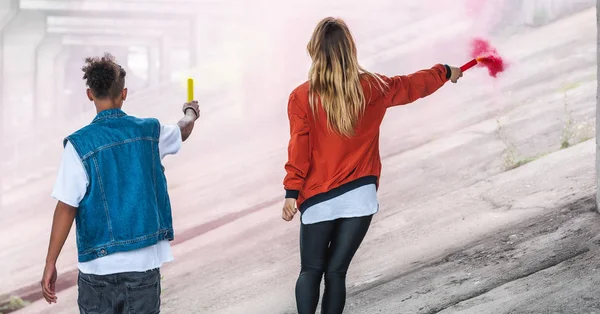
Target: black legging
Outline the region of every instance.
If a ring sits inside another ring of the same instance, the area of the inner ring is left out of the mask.
[[[321,279],[325,273],[325,289],[321,309],[321,314],[337,314],[342,313],[345,305],[346,293],[345,279],[348,268],[354,255],[367,232],[373,216],[353,218],[346,218],[306,225],[301,223],[300,237],[301,271],[296,286],[296,295],[297,307],[299,314],[314,314],[319,300]]]

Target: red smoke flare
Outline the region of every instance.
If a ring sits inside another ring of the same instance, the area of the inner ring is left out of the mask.
[[[475,59],[461,67],[462,72],[467,70],[476,64],[488,68],[489,74],[493,77],[497,77],[497,74],[504,71],[506,67],[504,62],[502,58],[498,53],[496,49],[491,46],[488,42],[482,39],[478,38],[472,41],[472,51],[471,56]]]

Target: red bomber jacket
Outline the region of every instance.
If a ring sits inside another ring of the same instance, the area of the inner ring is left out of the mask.
[[[311,110],[309,102],[309,82],[300,85],[289,95],[288,114],[290,125],[290,139],[288,149],[288,161],[285,165],[286,175],[283,182],[287,198],[296,198],[298,207],[302,210],[302,205],[306,200],[365,177],[377,177],[377,184],[381,171],[381,164],[379,148],[379,138],[380,126],[388,107],[408,104],[435,92],[447,82],[450,76],[450,67],[439,64],[430,69],[419,71],[411,75],[388,77],[379,75],[387,85],[382,90],[373,77],[362,74],[361,83],[367,104],[364,113],[359,120],[355,129],[355,135],[349,138],[339,135],[328,128],[326,115],[321,105],[317,106],[316,119]]]

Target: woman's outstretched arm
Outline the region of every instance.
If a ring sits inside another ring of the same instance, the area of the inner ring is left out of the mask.
[[[389,77],[380,76],[387,84],[387,90],[384,97],[386,106],[389,107],[409,104],[421,98],[431,95],[445,84],[449,80],[455,83],[463,75],[459,68],[453,67],[446,65],[439,64],[429,69],[419,71],[409,75]]]

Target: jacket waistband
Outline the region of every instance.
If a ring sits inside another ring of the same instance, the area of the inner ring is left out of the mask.
[[[332,199],[352,190],[366,185],[373,184],[377,184],[377,176],[366,176],[344,184],[331,190],[311,197],[305,200],[301,205],[299,209],[302,214],[307,208],[308,208],[319,203]]]

